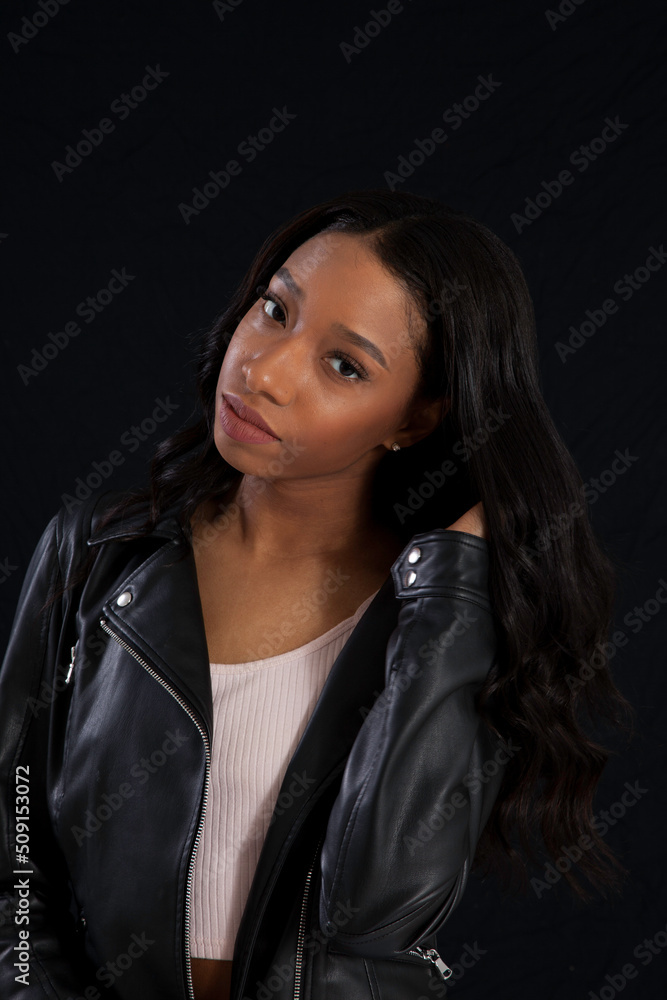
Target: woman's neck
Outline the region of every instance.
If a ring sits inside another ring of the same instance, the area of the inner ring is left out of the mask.
[[[297,560],[368,562],[389,565],[405,544],[396,531],[379,523],[373,515],[371,485],[354,478],[295,480],[268,480],[244,476],[224,497],[224,502],[209,500],[202,504],[192,522],[219,527],[225,533],[225,546],[233,546],[243,552],[244,559],[257,563],[279,560],[293,564]]]

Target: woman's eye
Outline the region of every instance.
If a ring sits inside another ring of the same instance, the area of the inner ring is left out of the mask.
[[[285,317],[284,311],[278,302],[265,293],[261,297],[264,301],[262,308],[265,314],[270,318],[279,322],[283,322]],[[282,318],[271,311],[274,306],[279,313],[282,314]]]
[[[333,356],[330,360],[334,362],[334,370],[347,381],[365,380],[369,377],[367,371],[359,364],[349,359],[342,351],[333,351]],[[263,301],[262,310],[267,317],[282,324],[286,322],[287,317],[285,311],[279,302],[268,291],[261,295]]]
[[[365,376],[362,371],[341,355],[336,354],[331,360],[334,364],[339,364],[341,368],[333,368],[348,381],[362,380]]]

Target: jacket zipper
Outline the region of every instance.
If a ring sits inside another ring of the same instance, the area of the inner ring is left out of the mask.
[[[448,979],[452,974],[452,970],[448,967],[439,954],[434,948],[424,949],[417,945],[414,949],[408,950],[408,954],[417,955],[427,961],[433,963],[444,980]]]
[[[198,847],[202,834],[208,795],[210,764],[210,746],[207,734],[194,713],[180,694],[169,685],[163,679],[124,639],[111,629],[105,618],[100,618],[100,624],[104,631],[110,635],[140,663],[144,669],[164,687],[187,713],[195,724],[202,737],[204,743],[206,760],[204,793],[201,813],[198,827],[190,859],[187,879],[185,909],[185,942],[187,987],[189,1000],[194,1000],[194,993],[190,965],[190,948],[189,937],[190,915],[190,895],[194,878],[194,864]]]
[[[295,967],[295,976],[293,1000],[300,1000],[301,994],[301,980],[303,968],[303,951],[305,935],[307,902],[313,873],[319,849],[324,838],[322,835],[318,842],[312,862],[306,877],[302,899],[297,941],[297,945]]]

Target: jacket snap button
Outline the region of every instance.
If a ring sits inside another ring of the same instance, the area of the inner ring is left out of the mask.
[[[118,606],[124,607],[129,604],[132,600],[132,595],[129,591],[125,591],[119,595],[116,602]]]
[[[409,563],[412,564],[416,563],[421,557],[421,549],[418,547],[414,547],[409,553],[407,558]]]
[[[404,581],[406,586],[410,586],[414,583],[417,578],[417,575],[415,571],[411,570],[405,574]]]

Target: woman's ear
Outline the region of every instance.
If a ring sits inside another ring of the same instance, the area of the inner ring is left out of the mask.
[[[402,448],[415,444],[430,434],[443,420],[451,407],[451,397],[440,397],[428,401],[418,397],[414,403],[408,421],[395,432],[394,438]]]

